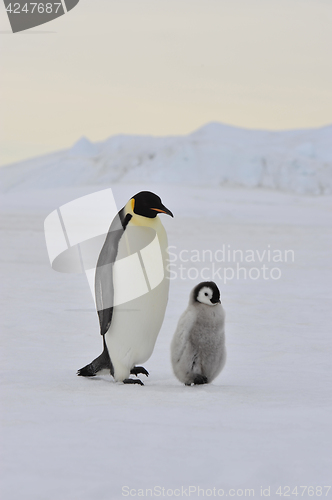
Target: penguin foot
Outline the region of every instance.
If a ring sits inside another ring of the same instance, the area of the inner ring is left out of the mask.
[[[112,376],[114,375],[114,370],[106,345],[104,337],[103,339],[104,345],[104,349],[101,355],[95,359],[89,364],[82,368],[77,371],[77,376],[91,377],[95,376],[99,372],[104,369],[109,370]]]
[[[124,379],[123,382],[125,384],[138,384],[144,386],[143,382],[139,379],[133,379],[127,378],[129,379]]]
[[[208,381],[207,377],[200,374],[199,374],[195,376],[194,381],[193,380],[194,385],[199,385],[208,383]]]
[[[130,373],[136,376],[139,374],[143,374],[147,376],[148,378],[149,374],[149,373],[144,367],[140,366],[135,366],[135,367],[131,369]]]

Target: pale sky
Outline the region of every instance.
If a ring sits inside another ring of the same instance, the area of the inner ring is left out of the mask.
[[[162,135],[186,134],[211,121],[251,128],[270,129],[283,129],[317,127],[332,123],[332,0],[80,0],[79,4],[67,14],[49,23],[21,33],[12,34],[3,3],[0,7],[0,62],[1,164],[7,163],[69,147],[83,135],[95,142],[119,133]]]

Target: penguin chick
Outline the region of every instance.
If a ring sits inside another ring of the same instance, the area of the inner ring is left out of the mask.
[[[222,370],[226,361],[225,332],[224,333],[225,312],[220,301],[220,293],[216,284],[211,281],[199,283],[191,292],[188,307],[180,318],[171,345],[171,359],[174,373],[177,378],[186,385],[210,383]]]

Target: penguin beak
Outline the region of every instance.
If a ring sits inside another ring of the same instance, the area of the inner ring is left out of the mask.
[[[171,216],[172,217],[174,217],[171,211],[168,209],[163,205],[160,206],[163,208],[152,208],[150,209],[158,212],[163,213],[164,213]]]

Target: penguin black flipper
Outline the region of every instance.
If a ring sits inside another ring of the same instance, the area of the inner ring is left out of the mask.
[[[113,220],[107,234],[106,239],[99,256],[97,263],[95,279],[95,287],[96,303],[100,326],[100,332],[103,337],[103,353],[90,363],[76,372],[78,376],[93,377],[100,371],[104,369],[108,369],[113,377],[114,369],[108,351],[105,340],[105,336],[110,326],[112,320],[114,291],[113,282],[113,265],[116,259],[120,239],[124,232],[128,223],[132,217],[131,214],[124,215],[124,209],[122,209]]]
[[[95,289],[96,303],[100,326],[100,331],[101,335],[105,335],[109,328],[112,320],[113,310],[114,291],[113,282],[113,266],[117,255],[119,242],[125,230],[127,225],[132,217],[131,214],[124,215],[124,207],[113,220],[98,259],[95,277]]]
[[[100,370],[106,369],[110,371],[111,375],[114,375],[114,369],[109,355],[104,336],[103,341],[104,348],[102,354],[99,356],[89,364],[82,368],[77,371],[77,376],[91,377],[95,376]]]

